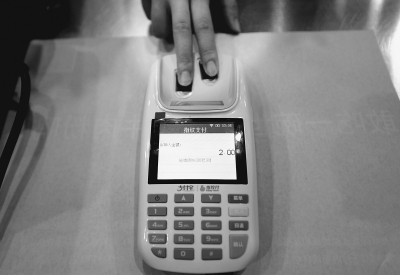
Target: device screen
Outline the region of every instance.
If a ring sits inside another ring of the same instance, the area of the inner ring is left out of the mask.
[[[247,184],[247,179],[246,158],[245,153],[243,119],[228,119],[156,119],[152,121],[151,148],[149,171],[149,183],[175,183],[179,182],[198,183],[210,183],[210,181],[221,183],[226,183]]]

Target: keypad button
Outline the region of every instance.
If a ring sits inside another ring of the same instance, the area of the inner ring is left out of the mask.
[[[231,203],[240,203],[247,204],[249,201],[248,195],[242,194],[229,194],[228,197],[228,202]]]
[[[221,230],[222,226],[222,225],[221,221],[211,220],[204,220],[206,221],[201,221],[201,228],[204,230]]]
[[[202,260],[221,260],[222,258],[222,249],[215,249],[203,248],[202,251]]]
[[[176,220],[178,221],[174,221],[174,229],[177,230],[193,230],[194,228],[194,221],[190,220]]]
[[[230,257],[232,259],[236,259],[241,257],[245,252],[247,247],[248,239],[248,235],[242,234],[244,235],[238,235],[230,235],[229,237]]]
[[[154,244],[165,244],[167,241],[167,235],[165,234],[150,234],[148,235],[149,239],[149,243]]]
[[[151,250],[153,254],[157,257],[162,258],[166,258],[166,248],[154,247],[152,247]]]
[[[222,235],[218,234],[203,234],[202,237],[202,244],[222,244]]]
[[[204,216],[221,216],[221,208],[219,207],[202,207],[201,210],[201,215]]]
[[[166,203],[167,201],[167,194],[148,194],[148,203]]]
[[[229,229],[234,231],[235,230],[243,231],[247,231],[249,227],[248,221],[229,221]]]
[[[194,216],[194,207],[175,207],[174,210],[174,215],[177,216]]]
[[[229,208],[228,212],[230,217],[248,217],[249,215],[249,208],[245,207],[229,207]]]
[[[174,237],[174,243],[177,244],[193,244],[194,242],[194,235],[192,234],[175,234]]]
[[[194,258],[194,249],[192,248],[175,248],[174,251],[174,259],[185,260],[193,260]]]
[[[167,221],[165,220],[148,220],[148,229],[151,230],[165,230],[167,227]]]
[[[202,194],[201,197],[201,202],[204,203],[220,203],[221,201],[221,195],[219,194]]]
[[[177,203],[193,203],[194,201],[194,194],[175,194],[174,198],[174,202]]]
[[[148,207],[148,216],[166,216],[167,214],[167,207]]]

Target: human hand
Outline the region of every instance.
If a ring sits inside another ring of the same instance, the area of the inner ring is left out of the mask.
[[[210,0],[142,0],[143,7],[148,18],[152,20],[151,30],[154,35],[159,38],[165,38],[172,33],[174,39],[177,58],[177,70],[178,80],[181,85],[186,86],[192,82],[193,74],[192,33],[192,25],[197,39],[201,61],[208,76],[215,76],[218,72],[219,67],[217,50],[216,49],[214,32],[209,4]],[[238,12],[236,0],[221,0],[223,16],[225,16],[228,26],[235,32],[240,32],[240,27],[238,19]]]

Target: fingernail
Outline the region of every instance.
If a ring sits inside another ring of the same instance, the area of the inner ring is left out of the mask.
[[[206,65],[207,73],[210,76],[215,76],[218,72],[217,68],[214,61],[213,60],[209,60],[211,61],[208,61]]]
[[[234,24],[233,26],[235,31],[240,32],[241,32],[241,30],[238,18],[235,18],[233,24]]]
[[[191,82],[192,81],[191,78],[190,73],[187,71],[183,71],[181,74],[180,80],[180,84],[183,86],[188,86]]]

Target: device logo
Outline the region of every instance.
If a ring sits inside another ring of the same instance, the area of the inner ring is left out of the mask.
[[[201,185],[200,190],[202,192],[218,192],[219,190],[219,185],[207,185],[205,186]]]
[[[195,191],[194,188],[194,186],[192,185],[179,185],[177,189],[178,192],[183,191]]]

